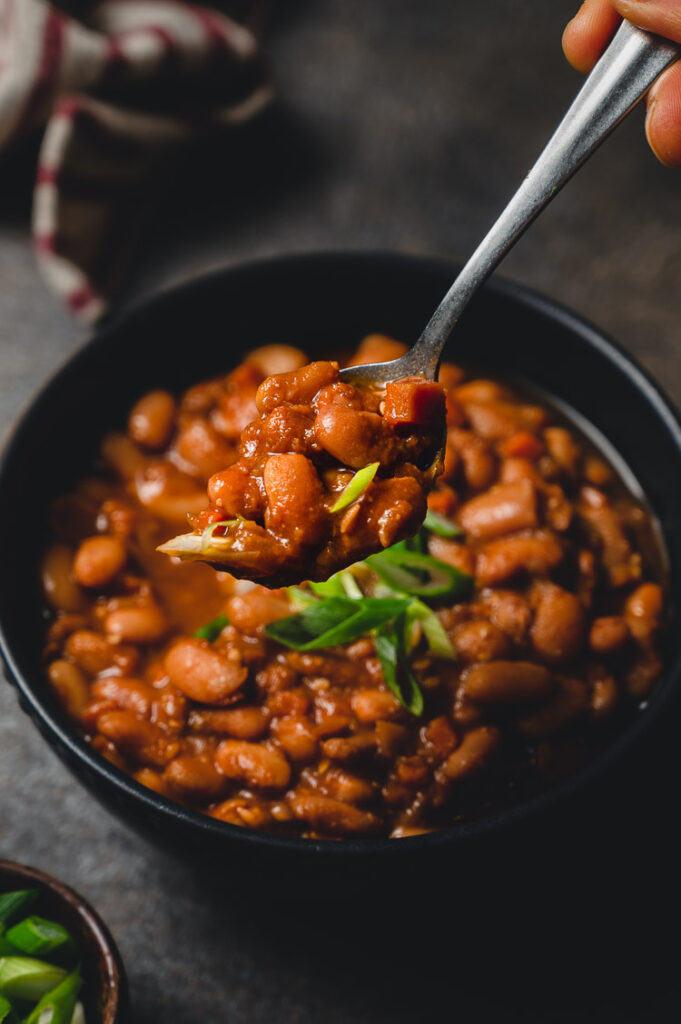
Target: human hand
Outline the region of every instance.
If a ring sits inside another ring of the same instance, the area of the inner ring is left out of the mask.
[[[590,71],[612,37],[622,16],[641,28],[681,43],[681,0],[585,0],[576,16],[568,23],[563,36],[563,49],[568,60],[576,69],[585,72]],[[646,135],[651,148],[660,161],[667,166],[681,166],[681,61],[668,68],[649,90],[647,98]]]

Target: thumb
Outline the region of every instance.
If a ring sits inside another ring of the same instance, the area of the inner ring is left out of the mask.
[[[681,3],[677,0],[612,0],[613,7],[625,18],[641,28],[681,43]]]

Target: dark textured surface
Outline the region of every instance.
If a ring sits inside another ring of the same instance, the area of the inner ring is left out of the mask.
[[[596,832],[577,832],[545,861],[539,874],[512,871],[502,849],[490,880],[481,883],[454,864],[441,894],[413,912],[400,901],[334,905],[330,893],[309,893],[310,908],[264,907],[226,867],[220,887],[148,847],[110,817],[71,780],[18,709],[12,691],[0,685],[0,854],[53,871],[91,900],[113,929],[128,967],[139,1024],[260,1024],[329,1024],[426,1020],[566,1022],[664,1022],[678,1019],[680,996],[664,922],[678,919],[678,843],[667,823],[678,813],[678,762],[663,749],[614,807],[604,806]],[[464,258],[516,186],[580,81],[563,61],[558,40],[573,0],[494,0],[474,5],[406,0],[367,4],[351,0],[288,1],[269,33],[280,101],[264,118],[196,159],[173,179],[159,229],[133,271],[127,302],[206,269],[276,252],[337,247],[394,248]],[[681,311],[681,178],[654,163],[635,113],[543,216],[504,265],[504,272],[572,306],[614,335],[680,400],[676,325]],[[27,240],[27,165],[16,159],[0,169],[0,431],[5,431],[35,388],[85,336],[40,284]],[[408,878],[403,891],[418,895],[420,879]],[[666,737],[678,747],[678,721]],[[513,894],[500,907],[499,886]]]

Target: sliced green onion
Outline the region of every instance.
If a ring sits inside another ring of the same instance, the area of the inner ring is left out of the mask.
[[[303,651],[335,646],[356,640],[404,612],[410,603],[404,599],[375,599],[371,598],[353,599],[345,597],[331,597],[316,601],[297,614],[267,625],[264,630],[266,635],[292,649]]]
[[[343,586],[348,597],[356,599],[361,599],[365,596],[354,576],[350,570],[345,570],[340,573]]]
[[[369,485],[373,480],[380,465],[380,462],[374,462],[357,471],[342,492],[330,510],[333,513],[339,512],[347,507],[359,498],[365,492]]]
[[[296,609],[301,610],[316,602],[315,596],[308,591],[300,587],[292,586],[287,588],[288,595],[291,602]]]
[[[19,1024],[19,1020],[10,1002],[0,992],[0,1024]]]
[[[11,928],[6,934],[7,940],[23,953],[32,956],[46,956],[55,951],[68,946],[75,949],[75,944],[69,932],[60,924],[35,916],[26,918]]]
[[[360,599],[364,597],[363,593],[352,573],[348,568],[335,574],[325,581],[321,582],[310,582],[309,586],[313,593],[320,597],[326,597],[345,596]]]
[[[37,889],[29,889],[13,891],[0,895],[0,930],[9,925],[14,918],[20,913],[29,909],[37,898],[39,893]]]
[[[222,631],[229,623],[229,619],[227,615],[222,613],[195,631],[194,636],[200,639],[204,639],[212,643],[219,636]]]
[[[310,589],[314,595],[325,598],[330,597],[346,596],[346,592],[341,579],[341,573],[337,573],[325,581],[319,582],[309,582]]]
[[[421,601],[414,599],[407,610],[407,619],[409,624],[418,623],[420,626],[431,653],[440,659],[453,661],[457,659],[456,651],[450,639],[436,613]]]
[[[86,1024],[86,1020],[83,1006],[81,1002],[77,1002],[74,1011],[70,1024]]]
[[[384,582],[397,591],[414,596],[429,598],[440,598],[447,597],[457,600],[467,597],[472,588],[472,578],[458,569],[428,555],[413,551],[389,548],[379,554],[368,557],[366,562]]]
[[[6,997],[34,1001],[39,1000],[59,984],[66,974],[65,970],[41,960],[26,957],[12,956],[0,957],[0,989]]]
[[[78,994],[82,984],[79,968],[64,977],[54,988],[42,997],[29,1016],[25,1019],[24,1024],[72,1024],[77,1001]]]
[[[4,956],[21,955],[21,951],[10,943],[3,934],[0,934],[0,957]]]
[[[424,522],[425,529],[440,536],[451,538],[463,535],[463,529],[456,523],[444,516],[428,508]]]
[[[384,679],[388,688],[397,698],[405,709],[418,718],[422,713],[424,706],[423,694],[412,670],[407,653],[405,635],[407,627],[406,616],[402,614],[392,622],[385,624],[376,631],[374,640],[376,653],[380,663]]]
[[[209,548],[216,546],[221,547],[226,545],[219,544],[222,541],[229,541],[228,535],[222,535],[214,536],[216,529],[224,527],[229,531],[230,527],[234,526],[243,521],[243,517],[239,517],[234,519],[215,522],[209,525],[203,532],[201,536],[201,544],[204,551]]]

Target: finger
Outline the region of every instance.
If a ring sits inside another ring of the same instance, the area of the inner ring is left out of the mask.
[[[681,61],[664,72],[651,89],[648,96],[648,107],[646,121],[646,133],[650,146],[657,157],[665,166],[676,167],[681,166]]]
[[[577,14],[567,25],[562,38],[563,49],[568,60],[573,67],[585,73],[591,70],[613,35],[621,19],[614,9],[610,0],[585,0]]]
[[[681,43],[681,5],[678,0],[612,0],[613,5],[621,15],[640,27]]]

